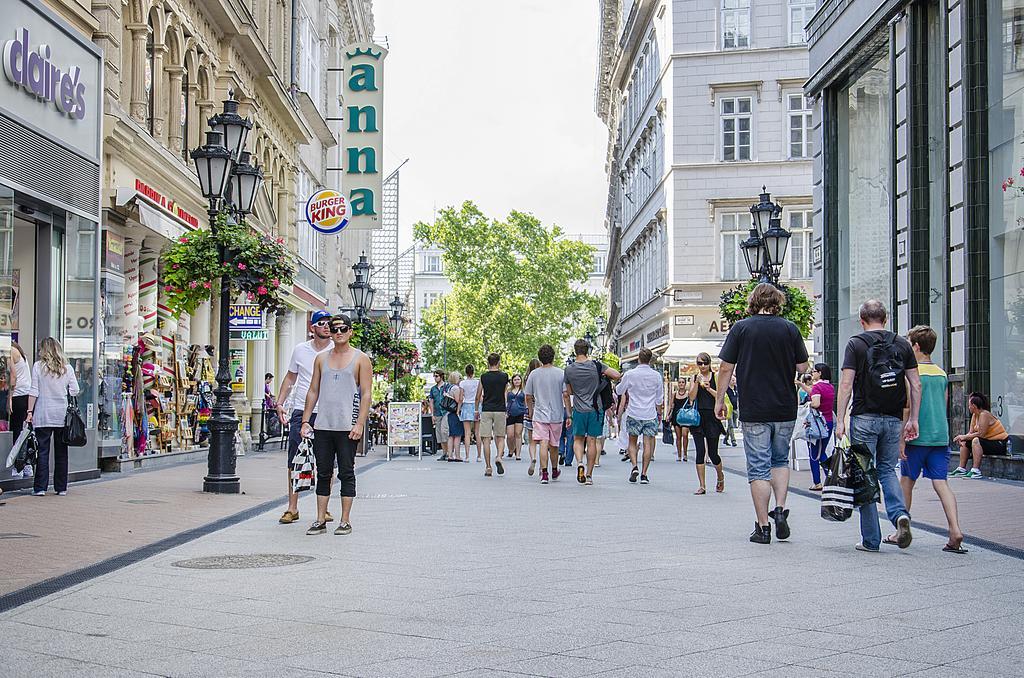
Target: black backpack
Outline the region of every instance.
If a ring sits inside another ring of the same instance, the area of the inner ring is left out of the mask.
[[[890,413],[902,410],[907,402],[905,380],[905,363],[904,354],[896,344],[897,334],[887,331],[884,336],[872,343],[860,338],[867,343],[866,364],[866,371],[868,383],[865,393],[865,405],[869,413]]]
[[[613,406],[612,383],[604,374],[605,367],[598,361],[594,359],[594,363],[598,370],[598,387],[595,393],[592,405],[596,411],[603,413]]]

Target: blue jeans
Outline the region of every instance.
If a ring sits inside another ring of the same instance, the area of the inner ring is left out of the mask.
[[[892,416],[868,414],[852,416],[850,422],[850,438],[852,443],[864,445],[873,453],[888,519],[894,526],[900,517],[909,515],[905,505],[901,486],[895,470],[899,460],[899,440],[902,433],[902,420]],[[864,546],[871,549],[878,549],[882,541],[876,502],[871,502],[859,507],[862,541]]]
[[[795,425],[795,421],[777,422],[741,422],[747,466],[748,483],[757,480],[770,481],[772,468],[788,468],[790,443]]]

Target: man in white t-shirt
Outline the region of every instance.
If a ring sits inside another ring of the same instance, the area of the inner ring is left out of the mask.
[[[621,396],[628,395],[625,411],[626,416],[625,425],[628,435],[628,452],[633,467],[628,481],[635,483],[639,475],[641,484],[649,484],[647,473],[652,458],[663,415],[664,403],[664,385],[661,375],[649,366],[654,353],[649,348],[642,348],[638,354],[639,365],[625,373],[615,391]],[[643,461],[642,471],[637,467],[638,441],[643,437]]]
[[[284,524],[296,522],[299,518],[297,503],[298,495],[292,491],[291,472],[291,464],[301,441],[301,429],[303,410],[312,375],[314,362],[318,354],[332,348],[330,324],[331,314],[324,310],[318,310],[313,313],[310,320],[310,332],[313,338],[294,347],[289,363],[288,371],[282,382],[277,400],[277,411],[282,424],[289,422],[287,462],[288,466],[288,507],[278,522]],[[309,421],[315,421],[315,410]]]

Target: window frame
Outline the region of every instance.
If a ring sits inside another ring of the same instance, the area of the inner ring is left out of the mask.
[[[788,0],[787,25],[787,40],[789,45],[803,45],[807,44],[806,32],[805,27],[810,18],[814,13],[816,9],[816,3],[812,0]],[[799,39],[794,40],[793,25],[794,18],[798,12],[802,17]]]
[[[749,49],[751,45],[751,0],[721,0],[719,8],[719,41],[723,51],[732,50]],[[727,45],[727,24],[731,22],[735,29],[732,35],[735,44]],[[745,22],[746,33],[741,35],[741,30]],[[741,38],[745,38],[745,44],[740,44]]]
[[[801,206],[786,209],[784,225],[792,235],[785,262],[786,278],[793,280],[809,280],[813,278],[811,255],[813,235],[813,211],[811,206]],[[801,258],[802,275],[798,276],[794,275],[794,267],[797,238],[802,241],[801,248],[802,253]],[[801,215],[801,224],[798,229],[793,226],[793,217],[797,215]]]
[[[792,160],[807,160],[813,158],[813,106],[806,96],[800,93],[786,93],[787,145],[787,157]],[[798,117],[801,122],[801,139],[800,144],[801,155],[794,155],[793,151],[794,143],[792,136],[794,129],[793,122]],[[802,107],[799,109],[792,109],[792,102],[794,98],[800,98]]]
[[[754,97],[750,95],[738,95],[718,97],[719,135],[718,145],[719,145],[720,160],[724,162],[748,162],[753,160],[755,143],[754,134]],[[747,147],[747,158],[739,157],[742,146],[739,142],[739,135],[744,131],[739,129],[741,121],[745,119],[747,120],[749,138]],[[734,149],[734,157],[730,159],[726,157],[727,144],[724,136],[728,133],[734,134],[733,151]],[[741,101],[747,101],[749,109],[747,113],[740,113],[738,109]],[[729,133],[726,129],[726,123],[730,121],[734,122],[734,129]],[[726,103],[733,103],[733,112],[729,113],[725,112]]]
[[[743,255],[738,245],[749,236],[749,231],[752,226],[752,216],[749,211],[735,210],[721,210],[716,216],[716,223],[718,232],[719,254],[719,280],[723,282],[739,282],[747,279],[749,275]],[[726,274],[726,255],[728,251],[731,255],[734,272],[732,278]],[[725,222],[727,218],[733,218],[735,224],[730,228],[726,228]]]

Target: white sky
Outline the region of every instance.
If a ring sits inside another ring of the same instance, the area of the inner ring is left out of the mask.
[[[439,209],[471,198],[490,216],[504,216],[512,209],[531,212],[547,224],[556,223],[569,233],[602,232],[606,190],[604,171],[606,130],[593,111],[598,38],[598,4],[596,0],[374,0],[375,34],[388,37],[390,52],[385,67],[384,155],[386,173],[409,157],[400,177],[400,218],[402,247],[411,244],[411,225],[417,221],[431,219],[435,205]]]

